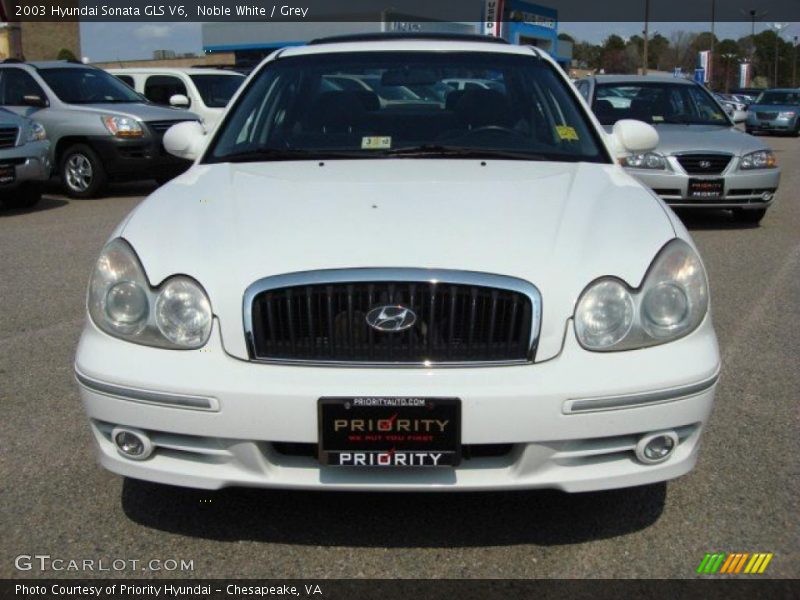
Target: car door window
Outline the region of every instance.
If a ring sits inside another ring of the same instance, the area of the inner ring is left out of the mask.
[[[11,106],[20,106],[24,105],[24,96],[38,96],[43,99],[47,97],[39,84],[27,73],[21,69],[11,68],[7,68],[2,70],[2,77],[0,77],[0,104]]]
[[[177,76],[155,75],[148,77],[145,84],[144,95],[152,102],[160,105],[169,106],[169,100],[173,95],[180,94],[188,97],[186,86]]]

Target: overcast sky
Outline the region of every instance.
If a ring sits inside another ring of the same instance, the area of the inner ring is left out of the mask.
[[[82,22],[81,27],[82,55],[89,58],[91,62],[151,58],[153,50],[162,49],[174,50],[179,53],[188,52],[200,52],[202,48],[201,23],[192,22],[186,23],[165,22],[161,23],[94,23]],[[598,43],[612,33],[627,37],[641,33],[644,24],[633,22],[611,23],[565,23],[559,23],[559,31],[571,34],[578,39]],[[710,23],[650,23],[650,35],[658,32],[667,37],[676,30],[694,31],[709,30]],[[735,39],[750,34],[750,22],[733,23],[727,22],[715,24],[715,33],[720,39],[728,37]],[[783,33],[787,39],[800,34],[800,23],[794,23]],[[767,27],[767,23],[756,23],[757,32]]]

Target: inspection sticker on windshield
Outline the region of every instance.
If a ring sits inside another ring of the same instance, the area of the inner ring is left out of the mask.
[[[555,127],[558,135],[562,140],[577,141],[579,140],[578,134],[574,128],[569,126],[562,125],[558,125]]]
[[[652,115],[651,120],[654,122],[664,122],[665,120],[666,119],[662,116],[658,115]]]
[[[391,136],[364,136],[362,139],[361,148],[366,150],[375,149],[390,149],[392,145],[392,140]]]

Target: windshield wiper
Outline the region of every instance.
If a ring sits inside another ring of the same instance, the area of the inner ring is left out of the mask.
[[[362,152],[315,150],[267,148],[258,148],[209,158],[206,162],[213,163],[231,162],[235,163],[292,160],[319,160],[341,158],[370,158]]]
[[[425,144],[416,146],[403,147],[385,151],[380,153],[381,156],[396,157],[419,157],[436,156],[462,158],[472,158],[522,160],[536,160],[545,161],[551,159],[542,154],[504,150],[473,148],[431,144]]]

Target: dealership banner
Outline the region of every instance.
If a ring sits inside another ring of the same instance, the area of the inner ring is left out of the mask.
[[[541,9],[556,11],[560,22],[642,22],[645,17],[644,0],[616,0],[612,2],[587,2],[583,0],[539,0],[532,2],[520,0],[282,0],[126,0],[0,0],[4,21],[58,21],[62,20],[103,21],[271,21],[360,22],[383,21],[381,14],[387,11],[411,15],[420,20],[468,22],[483,22],[487,25],[496,23],[496,32],[505,23],[528,19],[527,15],[534,15],[538,25],[547,26],[547,20],[540,21]],[[671,0],[667,2],[649,2],[649,17],[650,22],[709,22],[710,16],[709,3],[693,0]],[[800,21],[800,3],[796,0],[758,0],[758,14],[768,14],[770,21]],[[750,22],[753,0],[727,0],[716,4],[715,21]]]
[[[161,598],[203,600],[291,599],[316,600],[407,600],[412,597],[441,600],[504,600],[537,598],[543,600],[562,598],[595,600],[633,598],[663,599],[746,600],[765,598],[780,600],[800,597],[800,586],[797,580],[741,580],[719,579],[669,580],[430,580],[387,579],[329,580],[262,580],[254,579],[232,580],[77,580],[7,580],[0,580],[0,597],[4,600],[40,599],[77,600],[148,600]]]

